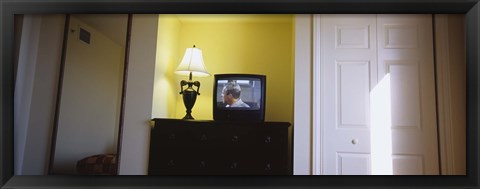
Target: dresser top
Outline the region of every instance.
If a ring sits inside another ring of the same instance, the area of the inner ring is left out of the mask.
[[[225,125],[240,126],[244,126],[248,127],[250,126],[254,127],[261,126],[272,126],[289,127],[291,124],[288,122],[268,122],[248,121],[249,120],[243,121],[226,121],[204,120],[197,120],[179,119],[159,118],[155,118],[151,120],[154,121],[157,125],[157,123],[161,124],[170,125],[174,124],[175,125],[179,124],[184,125],[184,124],[193,125],[203,125],[220,126]]]

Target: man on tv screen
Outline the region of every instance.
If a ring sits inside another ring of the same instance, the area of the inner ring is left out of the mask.
[[[223,88],[222,92],[223,102],[227,105],[224,107],[246,108],[250,108],[250,106],[242,101],[240,97],[241,93],[241,88],[235,80],[229,80],[225,85]]]

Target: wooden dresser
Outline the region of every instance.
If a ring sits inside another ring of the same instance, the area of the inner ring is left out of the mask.
[[[168,119],[153,119],[155,125],[151,131],[149,160],[148,171],[148,175],[292,175],[292,163],[291,140],[289,129],[291,123],[283,122],[259,122],[255,123],[243,122],[207,121]]]

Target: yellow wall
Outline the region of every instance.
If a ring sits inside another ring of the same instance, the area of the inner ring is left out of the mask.
[[[155,70],[155,75],[154,90],[152,112],[152,118],[175,118],[176,102],[178,96],[178,92],[180,90],[175,78],[174,71],[179,62],[178,59],[182,56],[178,54],[181,23],[175,15],[159,15],[159,24],[157,40],[157,48]]]
[[[255,18],[250,16],[248,20],[230,20],[207,22],[180,22],[181,26],[178,34],[171,31],[163,31],[179,39],[174,70],[179,63],[186,48],[195,46],[203,50],[204,61],[207,69],[212,76],[203,78],[196,77],[192,78],[201,82],[200,93],[192,110],[192,116],[197,120],[213,120],[213,88],[214,74],[235,73],[258,74],[266,75],[267,79],[266,90],[266,121],[282,121],[293,122],[293,93],[294,89],[293,82],[293,39],[293,23],[293,16],[288,19],[283,16],[278,19],[271,17],[269,21],[255,22]],[[182,118],[185,114],[185,108],[181,97],[178,93],[180,88],[178,83],[182,80],[188,80],[187,76],[174,75],[175,80],[174,85],[161,90],[174,90],[176,97],[176,114],[172,118]],[[168,74],[172,74],[173,70],[169,70]],[[164,55],[167,52],[158,52]]]

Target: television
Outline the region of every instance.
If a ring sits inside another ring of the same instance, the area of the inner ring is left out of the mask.
[[[213,118],[217,121],[234,121],[257,122],[263,122],[265,114],[266,86],[266,75],[244,74],[214,74],[213,101]]]

